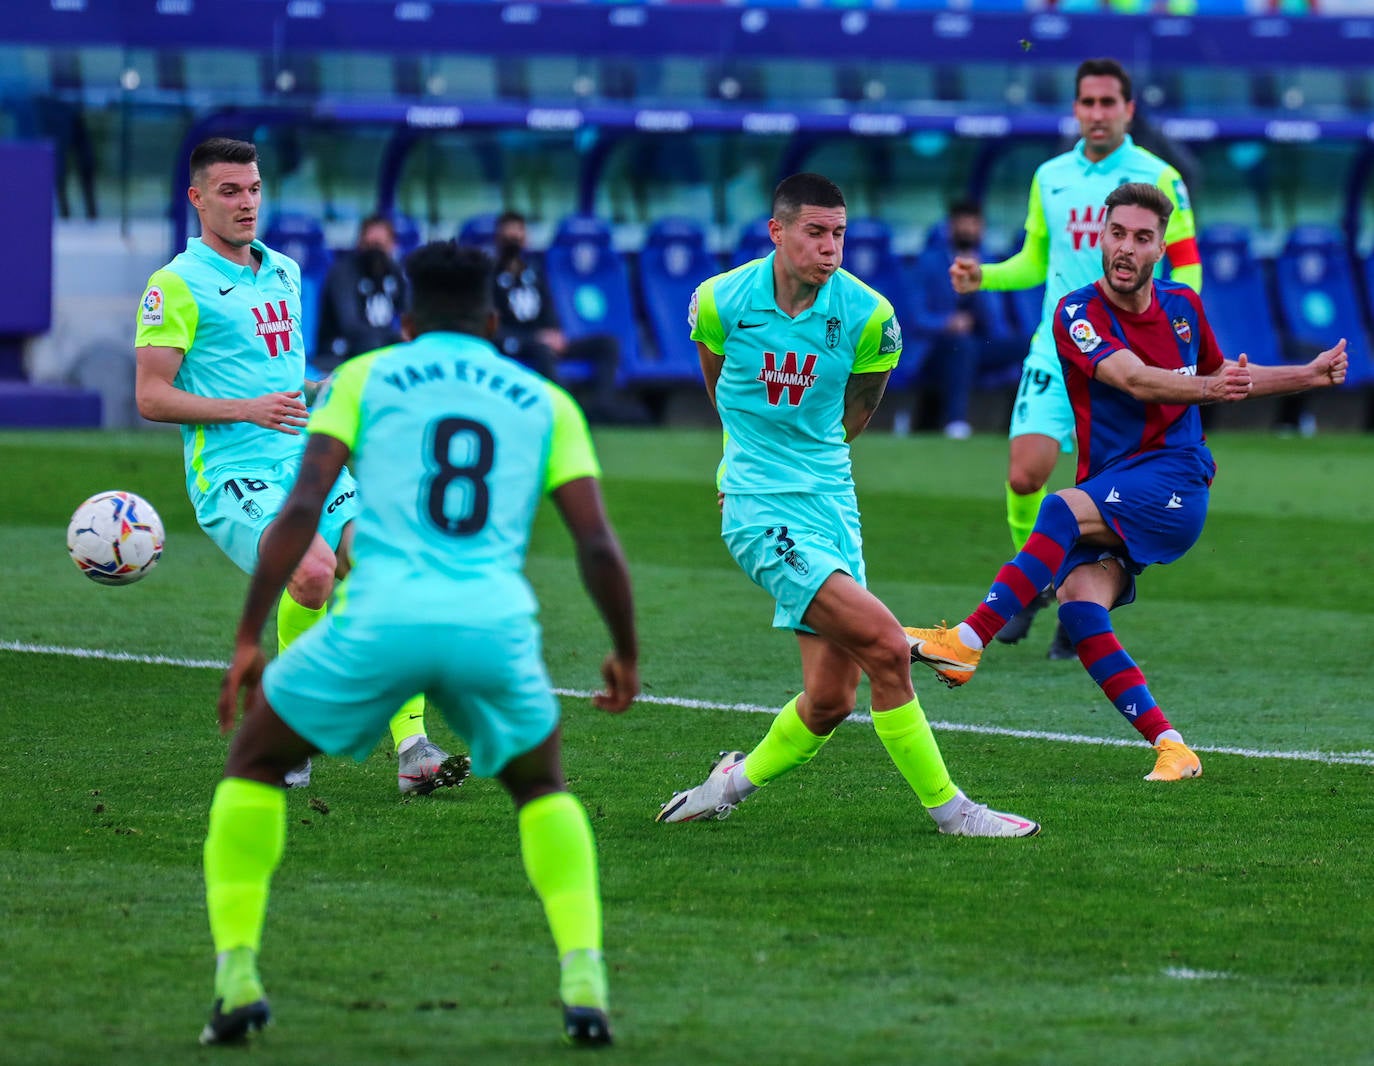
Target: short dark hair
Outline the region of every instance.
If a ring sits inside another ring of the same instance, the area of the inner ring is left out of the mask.
[[[845,199],[839,187],[820,174],[804,172],[785,177],[776,187],[773,195],[771,213],[773,217],[784,223],[791,222],[796,217],[803,206],[812,206],[824,208],[846,207]]]
[[[381,225],[387,227],[393,238],[397,235],[394,221],[389,215],[379,212],[368,215],[360,222],[358,231],[360,236],[373,226]]]
[[[459,246],[453,239],[427,243],[414,251],[405,259],[405,270],[410,286],[410,313],[419,333],[438,330],[485,336],[492,305],[493,262],[484,250],[468,246]]]
[[[1161,237],[1167,228],[1174,206],[1165,193],[1153,184],[1138,182],[1122,184],[1112,191],[1106,198],[1107,217],[1110,218],[1112,210],[1119,206],[1138,206],[1154,212],[1159,218],[1161,226]]]
[[[1129,103],[1132,99],[1132,84],[1130,76],[1120,62],[1111,58],[1094,58],[1083,61],[1077,69],[1075,80],[1075,98],[1080,92],[1083,79],[1092,76],[1101,76],[1112,77],[1118,80],[1120,84],[1123,100]]]
[[[951,203],[947,213],[950,218],[968,216],[982,218],[983,212],[980,204],[974,200],[964,199]]]
[[[526,217],[521,213],[514,210],[505,210],[496,218],[495,227],[498,229],[508,223],[518,223],[522,225],[526,224]]]
[[[256,145],[250,142],[224,137],[214,137],[201,142],[192,150],[190,157],[190,172],[193,183],[199,182],[208,168],[217,163],[248,164],[259,162]]]

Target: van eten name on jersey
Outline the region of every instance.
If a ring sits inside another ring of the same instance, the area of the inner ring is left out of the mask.
[[[446,372],[444,364],[432,363],[419,367],[409,364],[384,376],[383,381],[404,393],[412,388],[430,383],[452,380],[469,383],[484,388],[516,405],[519,409],[528,409],[538,402],[538,395],[522,384],[509,382],[500,374],[490,374],[484,367],[472,366],[466,359],[453,362],[450,370]]]

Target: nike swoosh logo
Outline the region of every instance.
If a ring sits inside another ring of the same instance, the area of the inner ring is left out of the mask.
[[[767,324],[766,322],[746,323],[742,320],[737,320],[737,327],[741,329],[748,329],[759,328]]]
[[[423,713],[419,714],[409,714],[408,717],[411,720],[415,720],[420,719],[424,717]]]
[[[233,290],[237,286],[231,286],[227,288],[222,288],[218,290],[220,295],[226,295]]]

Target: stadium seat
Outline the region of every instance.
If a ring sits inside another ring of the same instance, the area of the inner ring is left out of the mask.
[[[1243,352],[1257,364],[1276,365],[1283,363],[1281,343],[1273,319],[1261,264],[1252,253],[1249,235],[1242,227],[1231,225],[1212,225],[1198,234],[1198,248],[1202,265],[1206,312],[1222,352],[1231,359]]]
[[[457,241],[460,245],[476,247],[492,253],[495,245],[496,224],[498,216],[494,213],[487,213],[470,218],[460,226],[457,236]]]
[[[731,266],[738,266],[756,259],[765,257],[775,249],[770,236],[769,237],[768,218],[760,218],[746,225],[741,231],[737,239],[736,247]]]
[[[1323,226],[1296,226],[1275,262],[1279,306],[1296,359],[1309,358],[1315,351],[1324,349],[1344,335],[1350,362],[1347,386],[1361,386],[1374,383],[1374,362],[1364,327],[1354,274],[1344,240],[1337,230]]]
[[[887,298],[892,305],[902,329],[905,346],[902,358],[889,383],[889,389],[901,388],[912,383],[921,370],[929,345],[918,333],[915,314],[915,297],[911,281],[899,257],[892,251],[892,230],[885,221],[869,218],[853,218],[848,221],[844,241],[843,268]]]
[[[565,218],[559,226],[545,256],[545,272],[557,315],[564,333],[570,340],[597,334],[611,334],[619,343],[621,375],[626,378],[639,361],[639,347],[627,269],[620,255],[612,248],[610,227],[594,216],[575,215]],[[592,368],[565,362],[560,369],[566,373],[590,377]]]
[[[280,212],[272,217],[262,237],[264,244],[296,261],[301,271],[302,331],[307,340],[307,352],[315,340],[319,319],[319,309],[322,287],[333,255],[326,245],[323,227],[317,219],[305,213],[293,212]]]
[[[394,212],[391,216],[396,238],[396,258],[401,262],[422,243],[422,233],[419,225],[413,217],[400,212]]]
[[[661,220],[650,228],[639,258],[639,281],[648,325],[658,351],[658,359],[642,358],[629,374],[632,379],[695,383],[701,376],[697,350],[689,335],[686,312],[697,284],[719,271],[719,265],[706,248],[702,227],[691,219],[670,218]]]

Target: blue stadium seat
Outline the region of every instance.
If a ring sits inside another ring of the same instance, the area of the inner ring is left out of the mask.
[[[612,248],[610,227],[594,216],[576,215],[565,218],[559,226],[545,256],[545,273],[563,333],[571,340],[595,334],[612,334],[619,342],[621,374],[626,377],[639,361],[639,347],[627,269],[620,255]],[[591,367],[575,368],[571,362],[564,362],[560,369],[590,376]]]
[[[1322,226],[1299,226],[1294,229],[1275,263],[1280,308],[1290,339],[1302,350],[1313,351],[1326,348],[1341,336],[1346,337],[1350,364],[1347,386],[1361,386],[1374,382],[1374,361],[1365,331],[1351,263],[1343,238],[1337,230]]]
[[[843,267],[887,298],[892,305],[902,329],[906,347],[901,360],[893,374],[888,387],[894,389],[909,385],[920,372],[929,344],[919,338],[915,314],[915,296],[911,279],[898,256],[892,251],[892,235],[890,226],[881,220],[868,218],[848,219],[844,240]]]
[[[470,218],[462,224],[457,235],[457,240],[460,245],[480,248],[490,253],[494,250],[497,214],[487,213]]]
[[[732,267],[741,265],[752,260],[765,257],[773,251],[774,247],[769,232],[767,218],[760,218],[746,225],[739,234],[734,255],[731,263]]]
[[[332,259],[332,252],[327,248],[322,224],[311,215],[295,212],[280,212],[272,217],[261,239],[271,248],[295,260],[301,269],[302,334],[307,340],[307,352],[314,343],[318,327],[320,301],[323,282]],[[309,375],[316,376],[316,372],[312,370]]]
[[[643,358],[626,372],[632,380],[652,380],[674,382],[696,382],[701,377],[697,350],[689,335],[687,312],[693,291],[700,282],[719,272],[719,265],[706,248],[704,234],[700,225],[691,219],[669,218],[655,223],[650,229],[639,258],[639,281],[648,325],[658,350],[658,359]]]
[[[420,227],[416,220],[410,216],[400,212],[395,212],[391,216],[397,242],[396,258],[402,261],[423,242]]]
[[[1233,225],[1212,225],[1198,234],[1198,248],[1202,265],[1206,312],[1222,352],[1231,359],[1243,352],[1256,364],[1275,365],[1283,363],[1282,348],[1272,315],[1261,264],[1252,253],[1249,235],[1244,228]]]

